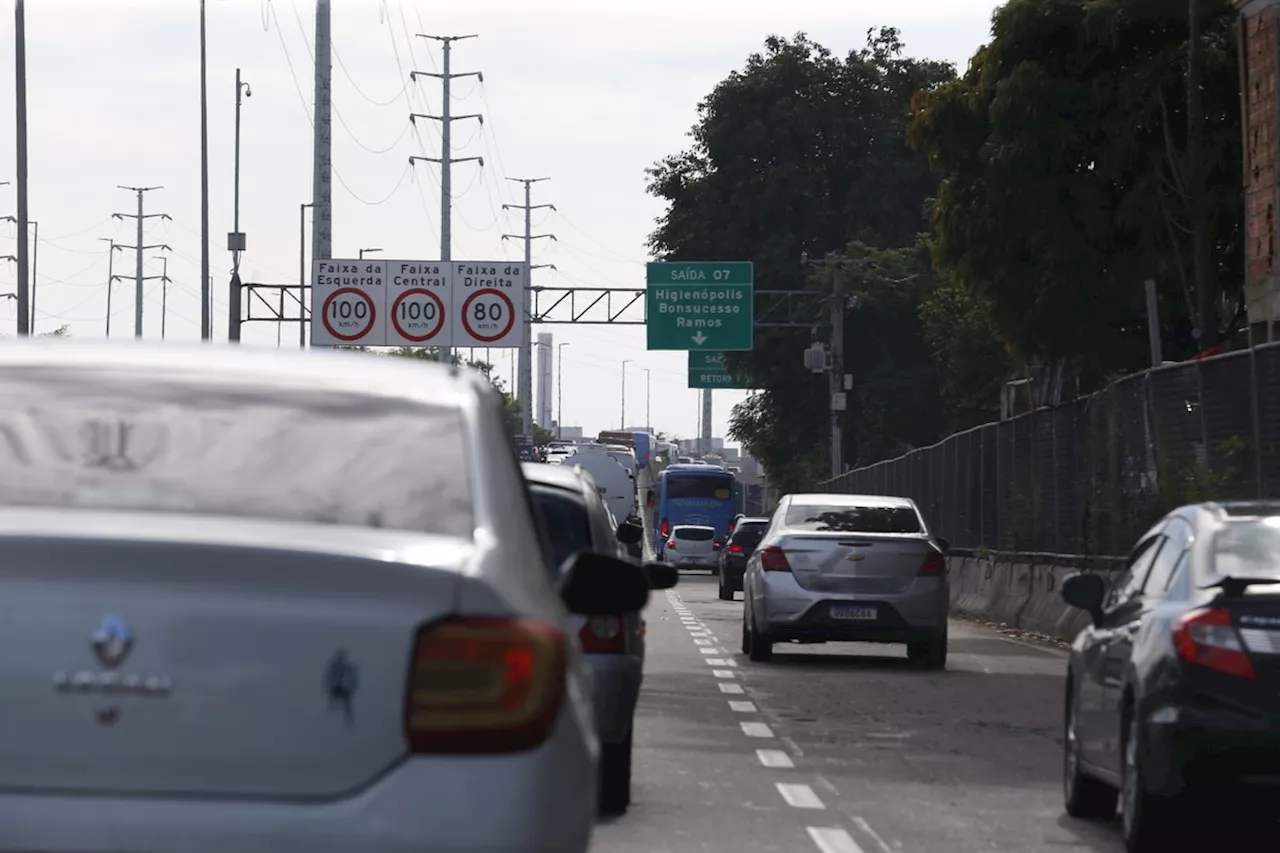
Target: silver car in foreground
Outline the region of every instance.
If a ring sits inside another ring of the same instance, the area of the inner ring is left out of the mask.
[[[818,643],[832,641],[906,643],[910,660],[935,668],[946,667],[949,596],[945,558],[946,542],[933,537],[914,503],[908,498],[839,494],[800,494],[784,496],[775,510],[769,528],[749,560],[744,579],[743,651],[754,661],[769,661],[776,642]]]
[[[575,617],[579,626],[578,637],[593,675],[593,702],[602,750],[600,769],[600,806],[603,813],[616,814],[630,806],[631,790],[634,716],[642,683],[645,654],[645,623],[639,610],[628,612],[603,612]],[[625,522],[618,525],[607,508],[590,473],[577,466],[526,464],[522,466],[535,504],[544,522],[555,563],[564,564],[583,551],[612,552],[619,557],[626,557],[626,547],[644,538],[641,525]],[[645,566],[651,588],[666,589],[676,586],[679,573],[672,567],[660,563]]]
[[[583,554],[559,579],[550,564],[491,388],[477,375],[406,359],[211,347],[94,346],[35,342],[0,346],[0,601],[0,678],[4,686],[5,724],[0,732],[0,849],[24,851],[246,853],[588,850],[595,815],[598,747],[585,663],[573,639],[571,614],[637,610],[649,597],[642,570],[611,555]]]

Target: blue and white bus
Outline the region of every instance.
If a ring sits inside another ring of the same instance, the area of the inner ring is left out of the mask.
[[[718,466],[677,464],[668,467],[663,471],[647,502],[652,513],[652,529],[655,535],[654,552],[661,557],[673,527],[680,525],[695,525],[715,527],[718,542],[726,541],[735,512],[735,491],[736,477]]]

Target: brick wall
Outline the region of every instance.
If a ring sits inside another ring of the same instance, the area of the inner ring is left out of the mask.
[[[1268,312],[1268,304],[1280,289],[1280,248],[1277,244],[1278,190],[1277,162],[1280,158],[1280,127],[1277,123],[1280,76],[1278,61],[1277,22],[1280,18],[1280,0],[1236,0],[1242,19],[1241,60],[1245,170],[1244,181],[1245,221],[1246,226],[1245,293],[1250,323],[1265,339],[1267,318],[1278,316]]]

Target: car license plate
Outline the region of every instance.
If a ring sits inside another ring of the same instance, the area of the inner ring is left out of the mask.
[[[830,614],[833,619],[852,621],[874,621],[877,617],[877,609],[873,606],[866,606],[844,605],[835,604],[830,606]]]

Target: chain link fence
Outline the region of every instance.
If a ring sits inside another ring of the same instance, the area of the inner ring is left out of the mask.
[[[940,442],[821,483],[819,491],[907,496],[915,500],[936,532],[950,540],[953,548],[1055,555],[1122,555],[1160,515],[1179,505],[1210,499],[1280,498],[1280,343],[1197,361],[1164,366],[1125,378],[1090,396],[949,436]]]

